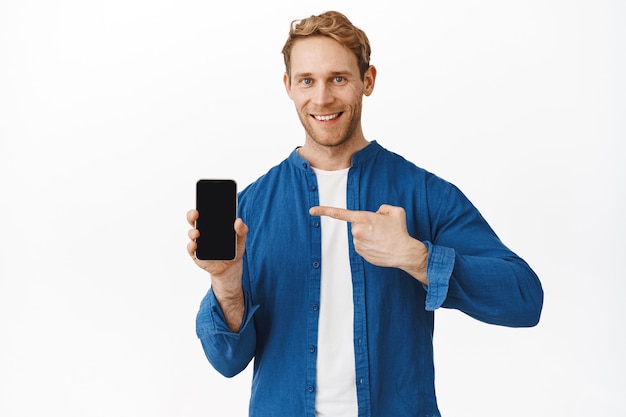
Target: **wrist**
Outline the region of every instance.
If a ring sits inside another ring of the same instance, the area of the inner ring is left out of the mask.
[[[233,284],[225,283],[217,280],[213,280],[211,285],[214,296],[223,312],[226,323],[232,332],[238,333],[242,323],[245,310],[245,301],[240,279],[238,284]]]
[[[214,277],[212,277],[211,286],[216,297],[219,301],[226,300],[236,300],[243,297],[243,291],[241,281],[237,282],[234,280],[227,280],[217,279]]]
[[[428,247],[423,243],[416,239],[412,238],[406,246],[406,250],[401,258],[403,262],[400,268],[404,271],[423,284],[428,285],[427,269],[428,257]]]

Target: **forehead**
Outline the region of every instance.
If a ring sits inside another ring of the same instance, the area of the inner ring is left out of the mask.
[[[343,72],[358,73],[358,63],[355,54],[350,50],[331,38],[323,36],[317,36],[297,40],[294,42],[291,52],[291,72],[294,74],[300,73],[317,74]]]

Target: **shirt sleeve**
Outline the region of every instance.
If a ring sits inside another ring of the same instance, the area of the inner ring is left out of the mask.
[[[245,306],[244,315],[241,327],[237,333],[232,332],[226,323],[224,314],[211,288],[203,299],[196,319],[196,332],[207,358],[214,368],[224,376],[231,377],[239,373],[245,369],[254,355],[256,344],[256,333],[253,316],[258,307],[251,305],[249,296],[244,291]]]
[[[448,291],[449,283],[454,265],[455,257],[454,249],[434,245],[430,242],[426,241],[424,243],[428,249],[427,273],[428,281],[428,285],[424,287],[427,291],[426,304],[426,310],[433,311],[441,307],[446,298]]]
[[[427,287],[426,310],[434,310],[440,307],[457,309],[483,322],[513,327],[531,327],[538,323],[543,303],[543,291],[538,277],[526,262],[503,244],[479,212],[457,188],[450,184],[442,199],[437,211],[431,214],[435,220],[433,227],[432,242],[424,242],[429,248],[427,274],[429,283]]]

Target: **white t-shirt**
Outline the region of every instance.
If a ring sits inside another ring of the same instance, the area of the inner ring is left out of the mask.
[[[349,260],[347,223],[322,215],[321,220],[322,245],[321,288],[317,355],[316,398],[316,417],[356,417],[358,412],[353,334],[354,314],[352,280]],[[346,208],[347,179],[349,169],[334,171],[325,171],[314,168],[317,178],[320,205]]]

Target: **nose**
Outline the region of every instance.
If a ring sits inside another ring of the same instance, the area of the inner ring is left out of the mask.
[[[334,98],[331,87],[325,83],[321,83],[316,85],[313,95],[312,100],[313,104],[320,106],[324,106],[329,104],[333,102]]]

